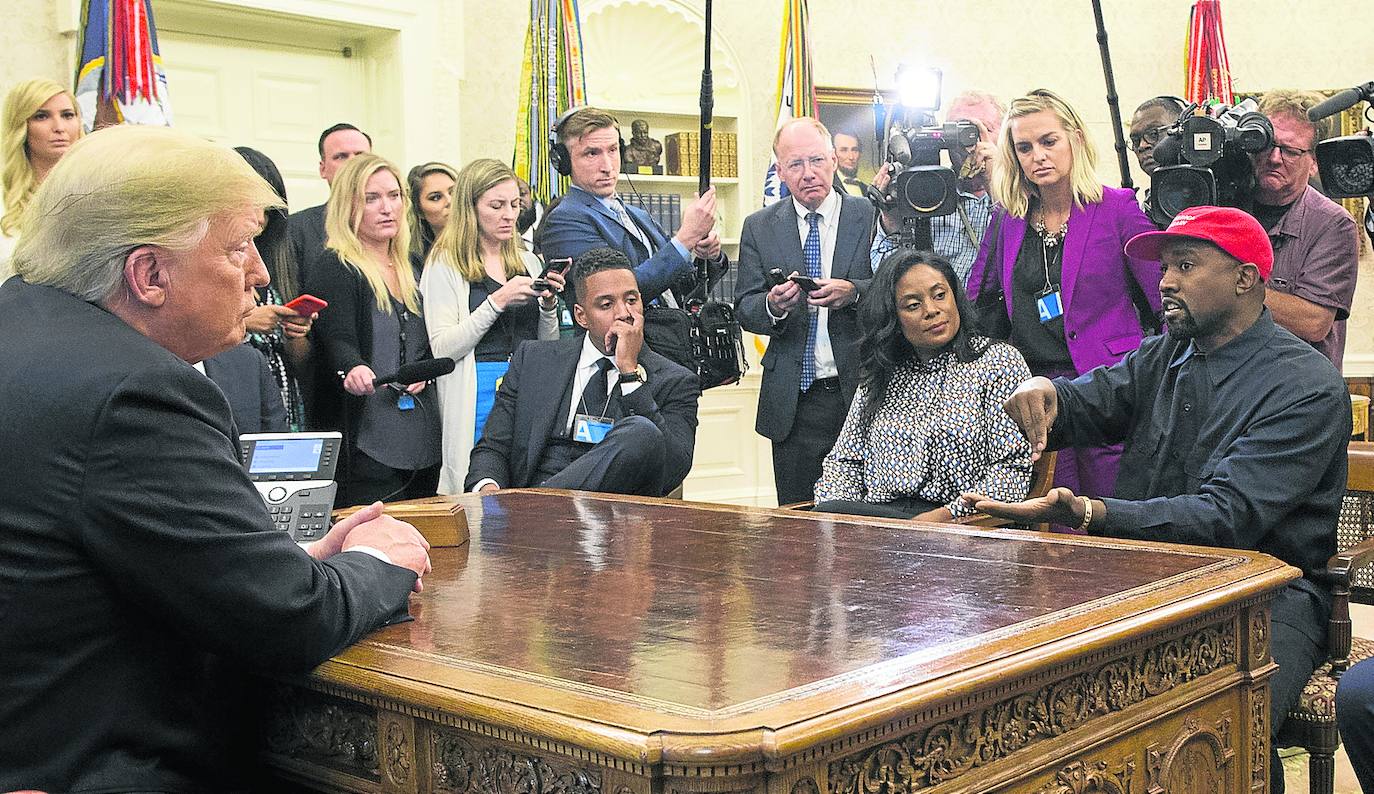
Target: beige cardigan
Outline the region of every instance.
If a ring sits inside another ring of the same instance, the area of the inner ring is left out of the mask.
[[[438,488],[440,494],[462,494],[475,433],[476,377],[475,347],[501,314],[490,301],[483,302],[476,311],[469,312],[470,284],[446,259],[445,255],[435,252],[426,265],[419,287],[424,303],[424,313],[433,357],[452,357],[456,364],[454,372],[438,379],[437,383],[442,423],[442,466]],[[557,311],[540,311],[538,330],[539,339],[556,339],[559,334]],[[520,252],[530,277],[537,277],[544,266],[541,260],[531,252]]]

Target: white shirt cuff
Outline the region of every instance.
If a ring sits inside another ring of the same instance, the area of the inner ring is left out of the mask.
[[[373,547],[362,545],[354,545],[345,550],[348,552],[360,552],[366,554],[382,561],[388,564],[394,564],[390,557],[380,550]]]
[[[475,493],[480,492],[482,488],[489,484],[499,486],[499,483],[490,478],[484,478],[476,483],[470,492]]]

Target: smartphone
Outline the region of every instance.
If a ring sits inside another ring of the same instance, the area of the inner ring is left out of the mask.
[[[318,312],[327,307],[327,302],[310,294],[302,294],[284,305],[286,308],[290,309],[299,315],[308,317]]]
[[[549,290],[551,287],[550,283],[542,277],[531,282],[531,288],[537,292],[543,292]]]
[[[782,269],[775,267],[770,269],[766,272],[765,279],[767,284],[770,288],[783,284],[787,279]]]
[[[566,275],[573,263],[573,259],[569,257],[563,258],[555,258],[548,261],[539,276],[540,280],[546,279],[550,272],[555,272],[561,275]]]
[[[820,285],[813,279],[807,276],[799,275],[793,275],[788,278],[808,293],[820,289]]]

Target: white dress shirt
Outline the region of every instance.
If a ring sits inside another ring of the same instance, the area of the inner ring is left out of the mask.
[[[816,211],[821,217],[818,224],[821,248],[820,265],[822,279],[831,278],[833,257],[835,251],[839,217],[842,202],[840,194],[832,189]],[[834,357],[828,329],[828,307],[809,307],[804,302],[801,306],[817,313],[817,331],[815,345],[816,379],[839,376]],[[806,216],[811,212],[792,197],[792,203],[797,215],[798,231],[803,251],[810,228]],[[795,270],[802,275],[807,275],[804,259]]]
[[[597,373],[599,361],[607,356],[603,354],[592,344],[590,335],[585,335],[578,363],[574,373],[571,396],[564,425],[565,432],[571,433],[575,415],[583,412],[595,416],[601,416],[605,406],[587,406],[584,412],[580,404],[582,395],[591,377]],[[612,365],[606,372],[608,395],[612,394],[619,380],[619,373],[612,358]],[[640,382],[632,382],[621,385],[621,395],[628,395],[641,386]]]

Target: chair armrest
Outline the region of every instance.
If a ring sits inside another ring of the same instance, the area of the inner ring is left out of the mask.
[[[1374,537],[1371,537],[1331,557],[1327,563],[1327,572],[1331,579],[1333,585],[1349,588],[1354,573],[1374,561]]]
[[[1328,560],[1327,567],[1322,578],[1331,589],[1333,600],[1331,615],[1328,622],[1327,643],[1333,677],[1339,678],[1348,667],[1351,648],[1352,626],[1349,609],[1351,580],[1355,572],[1374,561],[1374,538],[1368,538],[1360,543],[1336,554]]]

